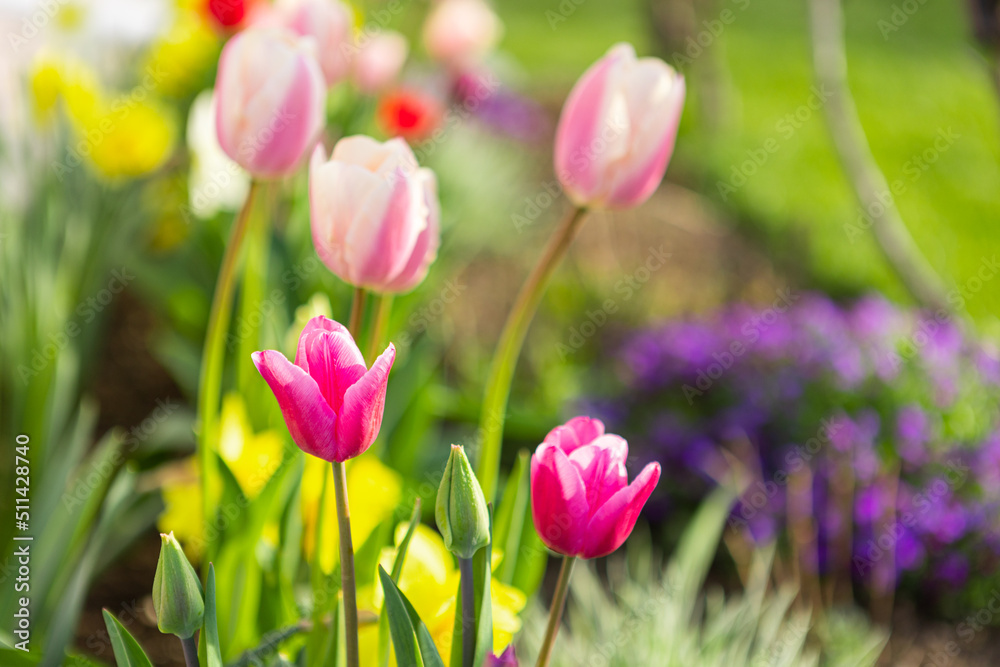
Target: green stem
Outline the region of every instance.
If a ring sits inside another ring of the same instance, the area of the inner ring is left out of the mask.
[[[375,360],[382,349],[393,302],[393,296],[390,294],[380,294],[376,296],[376,311],[366,358],[371,364]]]
[[[185,638],[180,638],[182,645],[185,662],[188,667],[200,667],[198,655],[198,643],[193,634],[191,637]]]
[[[493,358],[487,383],[480,421],[480,432],[482,436],[482,447],[477,459],[477,475],[487,501],[492,501],[495,495],[502,441],[503,427],[513,374],[527,331],[553,272],[567,251],[586,213],[585,208],[573,208],[550,239],[541,257],[521,289],[506,321]]]
[[[537,662],[535,667],[547,667],[551,656],[568,592],[570,578],[576,561],[576,557],[568,556],[564,557],[553,599],[548,622],[542,645]]]
[[[352,302],[348,325],[349,330],[356,343],[359,343],[360,330],[363,318],[366,295],[366,291],[361,287],[355,287],[353,294]]]
[[[210,473],[212,461],[210,439],[214,431],[220,397],[226,347],[225,342],[231,316],[236,268],[249,223],[250,215],[256,195],[260,186],[255,180],[251,185],[243,206],[235,220],[224,253],[214,292],[203,351],[198,393],[198,449],[201,468],[204,520],[206,527],[214,520],[214,505],[210,490]],[[213,546],[209,540],[206,544],[207,557],[203,559],[206,568],[212,557]]]
[[[462,601],[462,667],[474,667],[474,663],[476,644],[476,634],[475,619],[476,615],[475,602],[475,580],[472,558],[459,558],[460,576],[460,586]]]
[[[341,579],[345,614],[345,642],[347,667],[359,667],[358,620],[354,563],[354,554],[351,535],[350,516],[347,493],[346,469],[343,462],[332,462],[339,530]]]

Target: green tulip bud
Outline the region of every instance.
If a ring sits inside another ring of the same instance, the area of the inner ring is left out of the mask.
[[[161,533],[161,549],[154,577],[152,597],[159,630],[166,634],[173,634],[183,639],[191,638],[202,626],[204,614],[204,603],[201,583],[194,569],[186,557],[181,547],[171,531],[170,535]]]
[[[490,523],[488,507],[482,490],[462,447],[458,445],[453,445],[438,492],[436,503],[435,516],[438,527],[443,537],[446,548],[460,558],[470,558],[481,548],[490,544]]]

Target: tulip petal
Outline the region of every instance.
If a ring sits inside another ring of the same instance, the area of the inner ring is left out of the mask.
[[[379,432],[383,416],[388,376],[395,358],[395,349],[391,343],[365,374],[345,392],[338,423],[337,437],[343,448],[341,461],[355,457],[367,450],[376,438]]]
[[[557,445],[562,451],[568,455],[578,448],[589,443],[604,434],[604,424],[599,419],[595,419],[585,416],[579,416],[570,420],[565,424],[555,428],[547,434],[544,442],[550,444]]]
[[[620,436],[609,434],[600,436],[591,442],[572,451],[569,455],[570,461],[577,466],[587,491],[588,504],[592,512],[599,508],[615,494],[627,485],[627,475],[625,464],[628,454],[628,443]]]
[[[269,350],[253,353],[252,358],[255,365],[275,395],[290,433],[296,444],[305,452],[327,461],[340,460],[335,458],[337,446],[336,441],[337,416],[321,394],[319,386],[305,371],[288,361],[280,352]]]
[[[602,166],[607,160],[610,144],[623,137],[624,128],[615,126],[627,120],[622,114],[621,101],[617,105],[612,87],[613,76],[623,62],[636,59],[631,45],[618,44],[584,73],[572,90],[564,105],[557,129],[554,152],[556,173],[571,199],[578,205],[585,205],[596,195],[601,186]],[[598,145],[604,145],[603,154],[595,154]]]
[[[309,371],[308,360],[305,353],[306,342],[310,334],[318,331],[341,332],[348,332],[347,328],[336,321],[321,315],[311,318],[302,330],[299,336],[297,351],[294,363],[300,367],[308,373]],[[321,151],[321,146],[316,148]],[[363,358],[359,363],[364,363]]]
[[[413,188],[409,177],[400,166],[387,176],[390,193],[380,216],[367,225],[354,224],[348,232],[346,241],[351,264],[356,266],[365,286],[382,291],[382,286],[393,279],[403,270],[412,254],[419,234],[427,226],[412,224],[414,217],[411,212],[412,207],[421,206],[422,202],[413,196],[423,196]]]
[[[439,223],[440,213],[438,201],[436,179],[433,172],[428,169],[420,169],[416,176],[422,188],[426,210],[427,225],[417,238],[408,263],[392,281],[383,288],[388,292],[401,293],[410,291],[424,279],[430,266],[436,258],[440,240]]]
[[[637,119],[636,125],[631,132],[629,154],[621,160],[627,167],[619,170],[608,194],[606,204],[609,208],[624,208],[638,205],[647,199],[656,189],[662,180],[673,151],[685,99],[685,82],[683,77],[673,72],[671,68],[660,60],[650,58],[639,60],[629,86],[630,108],[646,110],[645,117]]]
[[[642,509],[655,487],[660,477],[661,469],[659,463],[650,463],[645,467],[631,484],[617,492],[603,505],[595,511],[586,529],[586,536],[582,554],[583,558],[597,558],[610,554],[621,546],[632,531]]]
[[[578,470],[558,445],[542,444],[531,458],[531,484],[533,520],[539,536],[549,548],[566,555],[578,555],[583,549],[584,537],[583,532],[589,512],[586,489]]]
[[[346,391],[360,379],[367,371],[362,355],[348,332],[315,331],[306,336],[305,355],[308,365],[308,373],[317,383],[323,396],[335,413],[340,414]]]

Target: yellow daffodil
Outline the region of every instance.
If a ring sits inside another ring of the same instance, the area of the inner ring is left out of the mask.
[[[399,588],[406,595],[427,627],[442,657],[447,661],[450,655],[459,578],[459,573],[453,556],[448,552],[440,535],[428,526],[420,524],[412,537],[399,581]],[[493,651],[497,656],[507,647],[521,626],[519,614],[526,604],[525,596],[518,590],[501,583],[494,578],[491,582],[491,593],[494,634]],[[361,627],[359,638],[363,664],[375,664],[377,660],[378,628],[376,624]],[[370,605],[372,611],[378,614],[383,598],[380,586],[376,584],[372,589],[359,591],[359,605]],[[395,549],[385,549],[379,562],[387,571],[391,571],[395,556]],[[401,523],[396,532],[396,543],[400,543],[407,526]],[[493,552],[494,569],[503,557],[498,551]]]
[[[347,494],[351,508],[351,532],[355,549],[359,548],[378,525],[390,518],[400,502],[402,494],[402,482],[398,473],[384,466],[373,453],[369,452],[347,463]],[[339,559],[337,546],[339,534],[332,477],[332,468],[330,464],[315,457],[307,456],[301,491],[304,532],[304,549],[307,559],[312,560],[316,542],[317,517],[319,513],[324,474],[327,478],[326,504],[322,534],[323,544],[330,546],[320,550],[320,565],[324,571],[331,572]]]
[[[250,425],[245,405],[241,397],[231,393],[224,398],[217,441],[221,458],[225,461],[244,494],[251,500],[255,498],[280,465],[283,457],[284,440],[277,431],[270,430],[254,433]],[[157,523],[162,532],[173,531],[191,560],[199,560],[203,550],[202,495],[198,465],[195,457],[191,457],[176,481],[165,484],[162,491],[165,508]],[[277,528],[273,526],[265,529],[265,538],[276,544]]]

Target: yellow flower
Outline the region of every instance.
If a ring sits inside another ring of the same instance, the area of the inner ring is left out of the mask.
[[[191,457],[185,461],[178,479],[165,483],[161,491],[165,507],[157,522],[160,532],[173,532],[178,541],[183,545],[186,554],[192,562],[199,562],[204,552],[204,527],[202,521],[202,494],[196,457]]]
[[[257,496],[262,488],[280,466],[283,456],[283,439],[277,430],[269,429],[256,434],[252,430],[244,402],[238,394],[228,394],[223,401],[218,444],[220,455],[229,467],[245,495],[251,500]]]
[[[91,162],[101,174],[111,179],[140,177],[154,171],[164,163],[173,149],[176,133],[173,118],[160,106],[147,100],[145,91],[137,89],[131,93],[118,96],[95,118],[89,120],[81,119],[80,142],[88,147]]]
[[[253,433],[242,398],[236,394],[229,394],[224,398],[218,436],[215,440],[219,443],[219,453],[230,469],[244,494],[251,500],[255,498],[280,465],[283,455],[284,440],[276,430],[269,430]],[[186,464],[186,469],[179,480],[163,485],[162,494],[166,508],[157,521],[161,532],[173,531],[191,560],[199,560],[203,552],[204,530],[202,519],[202,494],[197,457],[191,457]],[[265,537],[275,542],[276,530],[272,526],[265,531]]]
[[[195,92],[208,82],[209,74],[218,57],[219,39],[202,14],[195,10],[180,8],[176,13],[176,19],[168,32],[152,46],[147,57],[145,71],[152,76],[156,91],[168,96],[181,97]]]
[[[351,509],[351,530],[353,543],[356,549],[362,545],[380,523],[390,518],[399,504],[402,493],[402,482],[399,474],[383,465],[373,453],[368,453],[347,462],[347,493]],[[326,572],[332,571],[339,559],[339,551],[337,547],[339,536],[332,476],[332,467],[328,462],[307,455],[301,490],[304,530],[303,547],[308,560],[312,560],[316,542],[316,529],[324,474],[327,479],[326,503],[322,533],[324,547],[320,553],[320,566]]]
[[[440,535],[428,526],[421,524],[413,535],[399,581],[399,588],[408,598],[427,627],[443,659],[448,662],[451,650],[459,575],[453,556],[448,552]],[[499,656],[522,626],[519,615],[526,602],[525,596],[519,590],[503,584],[494,578],[491,582],[491,594],[493,625],[493,653]],[[378,625],[367,625],[359,630],[359,640],[363,664],[375,664],[377,660]],[[371,604],[374,613],[379,613],[383,598],[380,586],[376,585],[370,596],[359,594],[359,604]],[[379,563],[390,572],[395,556],[395,549],[385,549]],[[407,526],[401,523],[396,532],[396,544],[400,542]],[[494,550],[493,557],[494,568],[498,565],[503,556]]]

